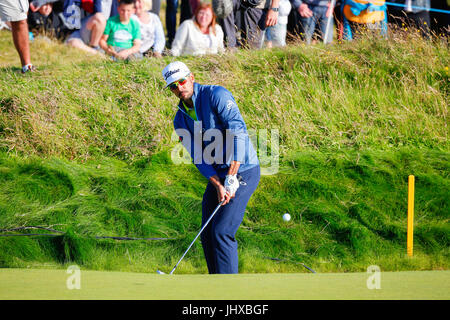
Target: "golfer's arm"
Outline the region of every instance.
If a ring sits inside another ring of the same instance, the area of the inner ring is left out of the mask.
[[[217,188],[221,185],[222,185],[218,176],[216,175],[209,177],[209,181]]]
[[[228,175],[236,175],[238,171],[240,166],[240,162],[236,161],[232,161],[230,167],[228,171]],[[214,175],[210,177],[209,180],[216,188],[221,185],[222,185],[218,176],[216,175]]]
[[[240,166],[240,162],[236,161],[232,161],[230,167],[228,171],[228,175],[236,175],[238,172]]]

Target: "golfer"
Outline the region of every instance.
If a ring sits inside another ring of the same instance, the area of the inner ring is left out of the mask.
[[[195,82],[194,76],[184,63],[176,61],[166,66],[162,72],[168,88],[180,99],[174,121],[174,127],[184,147],[188,150],[194,163],[202,175],[209,180],[202,200],[202,228],[221,200],[224,203],[200,236],[208,269],[210,274],[227,274],[238,273],[238,253],[235,235],[243,219],[247,204],[251,196],[256,189],[260,179],[260,166],[255,150],[249,138],[246,126],[234,99],[231,93],[222,86],[202,85]]]

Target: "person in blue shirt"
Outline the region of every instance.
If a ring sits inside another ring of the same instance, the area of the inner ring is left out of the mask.
[[[202,201],[202,227],[219,203],[224,203],[200,236],[209,273],[213,274],[217,273],[226,274],[238,273],[238,260],[237,243],[235,235],[243,219],[247,203],[257,187],[260,179],[260,167],[256,152],[248,136],[246,125],[233,96],[228,90],[221,86],[203,85],[195,82],[194,76],[184,63],[176,61],[166,66],[162,73],[168,87],[175,96],[179,98],[178,109],[174,119],[174,128],[181,142],[189,153],[193,162],[203,176],[209,180]]]

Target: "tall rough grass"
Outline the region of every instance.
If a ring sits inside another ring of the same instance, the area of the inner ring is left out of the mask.
[[[263,177],[259,187],[249,203],[244,221],[237,235],[241,254],[240,267],[242,272],[306,272],[300,263],[304,263],[318,271],[364,271],[368,265],[377,264],[384,270],[447,269],[449,260],[450,234],[448,221],[449,201],[448,152],[403,148],[396,151],[378,151],[298,152],[283,163],[277,175]],[[54,237],[0,237],[0,265],[4,267],[47,266],[60,266],[73,261],[89,269],[125,270],[153,272],[160,266],[173,266],[198,232],[201,221],[201,201],[206,182],[192,165],[173,165],[168,154],[164,152],[128,166],[125,162],[109,159],[89,160],[82,165],[69,160],[32,158],[25,159],[3,155],[0,159],[0,225],[3,230],[23,226],[45,226],[67,233]],[[406,235],[407,177],[411,172],[416,175],[415,234],[414,259],[406,257]],[[197,242],[178,272],[206,272],[201,246]],[[121,241],[95,238],[99,236],[110,236],[144,238],[169,238],[155,241]],[[45,230],[21,230],[1,234],[34,233],[50,233]],[[281,217],[286,211],[292,215],[292,221],[286,224]]]
[[[449,53],[447,42],[428,42],[410,35],[407,39],[393,41],[380,39],[344,43],[331,46],[294,46],[283,49],[255,51],[241,51],[235,54],[197,58],[181,58],[189,65],[199,83],[223,85],[233,93],[250,129],[280,128],[282,157],[291,150],[337,150],[343,148],[361,149],[368,148],[385,149],[404,146],[448,148]],[[51,44],[42,41],[35,44],[32,53],[45,57],[38,65],[41,72],[24,78],[13,69],[5,68],[0,75],[1,88],[0,149],[22,155],[59,156],[71,159],[84,159],[103,155],[124,159],[146,156],[172,145],[170,140],[176,101],[164,88],[161,71],[164,66],[175,58],[153,59],[132,63],[118,63],[93,57],[85,58],[61,45]],[[2,32],[2,40],[9,35]],[[6,47],[12,55],[14,49]]]

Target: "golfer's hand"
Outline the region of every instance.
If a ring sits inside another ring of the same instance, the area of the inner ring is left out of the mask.
[[[302,3],[298,9],[298,11],[301,16],[301,17],[308,18],[313,16],[313,14],[312,10],[310,10],[307,4],[303,3],[303,5]]]
[[[237,178],[236,174],[232,175],[227,175],[225,179],[224,186],[225,190],[230,194],[231,198],[234,198],[237,190],[239,187],[239,182]]]
[[[218,201],[221,202],[223,201],[222,205],[226,205],[231,199],[232,198],[229,192],[226,191],[224,186],[222,185],[216,187],[218,197]]]
[[[221,204],[223,205],[226,205],[231,199],[231,194],[227,192],[224,186],[225,185],[222,185],[218,176],[216,175],[209,177],[210,183],[215,187],[217,192],[218,200],[220,202],[225,201]]]

